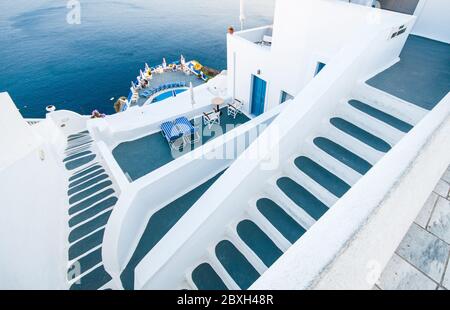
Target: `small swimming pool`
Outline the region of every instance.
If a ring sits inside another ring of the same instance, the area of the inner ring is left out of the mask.
[[[179,94],[186,91],[188,89],[171,89],[173,90],[169,90],[159,95],[152,100],[152,104],[153,103],[159,102],[171,97],[174,97]]]

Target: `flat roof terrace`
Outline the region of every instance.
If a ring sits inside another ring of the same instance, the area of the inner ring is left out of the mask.
[[[400,61],[391,67],[370,79],[367,83],[372,86],[388,93],[425,109],[430,110],[443,99],[450,89],[450,44],[445,43],[414,35],[410,35],[400,56]]]
[[[170,162],[180,156],[187,152],[173,152],[167,141],[163,136],[160,130],[147,136],[131,141],[123,142],[113,149],[112,153],[114,157],[124,173],[133,181],[149,173]],[[214,124],[210,129],[203,124],[202,115],[198,116],[191,120],[194,126],[198,128],[201,138],[199,142],[192,145],[188,151],[199,147],[211,140],[216,138],[224,134],[240,125],[245,123],[250,120],[245,114],[241,113],[234,118],[227,115],[227,107],[221,109],[222,113],[220,121],[220,125]]]

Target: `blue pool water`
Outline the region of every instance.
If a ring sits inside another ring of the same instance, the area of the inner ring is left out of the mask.
[[[179,94],[187,90],[188,89],[177,89],[175,90],[170,90],[159,95],[155,98],[153,99],[152,103],[154,103],[159,102],[171,97],[174,97]]]
[[[145,62],[153,65],[161,63],[163,56],[169,61],[177,60],[182,53],[189,59],[196,59],[205,65],[221,69],[226,68],[226,29],[230,24],[238,28],[239,0],[81,0],[81,25],[70,25],[65,20],[69,11],[66,0],[22,0],[18,1],[0,1],[0,91],[8,91],[25,117],[43,117],[45,105],[54,104],[59,109],[68,109],[88,115],[94,108],[106,113],[114,113],[111,97],[127,96],[131,80],[135,78]],[[247,0],[247,27],[254,27],[272,23],[274,0]]]

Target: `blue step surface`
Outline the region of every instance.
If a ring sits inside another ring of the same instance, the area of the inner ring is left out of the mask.
[[[216,255],[218,259],[228,273],[238,285],[243,290],[247,289],[257,280],[260,275],[257,271],[244,256],[231,242],[227,240],[223,240],[216,245],[215,250]]]
[[[81,151],[79,152],[78,152],[65,158],[63,161],[64,162],[66,162],[77,158],[91,154],[93,153],[90,151]]]
[[[93,251],[87,255],[84,256],[78,260],[71,266],[69,267],[68,272],[68,280],[70,280],[77,276],[77,275],[85,273],[88,270],[92,268],[98,264],[102,262],[101,248],[98,249],[94,251]]]
[[[351,152],[343,147],[328,139],[323,137],[319,137],[314,139],[314,144],[322,150],[359,173],[363,175],[369,170],[371,169],[372,165],[368,162],[357,155]]]
[[[328,207],[308,191],[303,187],[291,179],[287,177],[283,177],[279,179],[278,178],[277,183],[278,187],[297,205],[308,213],[313,219],[318,220],[328,209]]]
[[[73,181],[84,176],[89,173],[93,172],[98,169],[102,168],[102,166],[97,163],[95,163],[81,170],[76,172],[69,178],[69,182]]]
[[[112,188],[109,188],[105,190],[80,202],[77,204],[70,207],[69,211],[69,215],[71,215],[86,209],[86,208],[90,207],[94,204],[109,196],[115,192]]]
[[[113,196],[106,199],[87,209],[70,218],[69,222],[69,226],[72,227],[95,216],[105,210],[114,206],[116,203],[118,199],[116,199],[118,198]]]
[[[92,143],[94,141],[92,140],[87,140],[89,141],[81,142],[76,144],[72,144],[68,146],[65,150],[66,152],[69,151],[70,151],[82,146],[85,146]]]
[[[389,144],[380,138],[347,121],[341,118],[333,118],[329,120],[333,126],[364,143],[376,150],[383,152],[387,152],[392,148]]]
[[[199,290],[226,290],[228,289],[221,279],[214,270],[208,263],[203,263],[196,267],[192,273],[192,279],[194,283]]]
[[[109,282],[112,278],[111,277],[106,271],[103,266],[100,266],[80,279],[80,283],[74,283],[70,288],[70,290],[95,290],[99,289],[104,285]]]
[[[258,200],[256,204],[259,211],[289,242],[294,243],[307,231],[300,225],[280,207],[275,203],[271,199],[263,198]]]
[[[105,172],[105,170],[103,169],[99,169],[78,179],[73,181],[69,184],[69,188],[73,188],[73,187],[85,182]]]
[[[70,196],[81,191],[86,189],[99,182],[104,180],[108,179],[108,175],[104,174],[102,174],[84,182],[84,183],[78,185],[69,189],[67,193],[68,195],[69,196]]]
[[[105,188],[112,185],[112,182],[109,180],[99,183],[92,187],[85,190],[74,195],[69,198],[69,204],[71,205],[100,191]]]
[[[350,100],[348,103],[355,108],[393,127],[401,131],[406,133],[410,131],[413,127],[413,126],[393,116],[357,100]]]
[[[78,168],[90,162],[95,159],[96,155],[95,154],[91,154],[68,162],[66,162],[65,166],[67,170],[73,170]]]
[[[164,236],[190,208],[209,188],[222,174],[226,170],[224,170],[199,186],[172,202],[158,211],[150,218],[143,234],[132,256],[125,269],[121,274],[122,284],[125,289],[132,289],[134,285],[134,270],[137,265],[145,256]]]
[[[337,197],[340,198],[350,189],[350,185],[349,185],[338,177],[326,169],[309,158],[307,157],[301,156],[296,158],[294,162],[298,169],[307,175],[312,179]]]
[[[263,262],[269,268],[283,253],[267,235],[253,222],[249,220],[245,220],[240,222],[237,226],[237,232],[239,236],[247,245]]]
[[[101,244],[103,240],[104,230],[103,228],[102,230],[98,231],[91,235],[83,239],[82,239],[70,246],[69,251],[69,259],[71,260],[76,258],[92,249]]]
[[[96,217],[81,225],[71,231],[68,238],[70,243],[72,243],[82,238],[96,230],[106,225],[112,210],[109,211],[104,213],[103,213],[97,217]]]

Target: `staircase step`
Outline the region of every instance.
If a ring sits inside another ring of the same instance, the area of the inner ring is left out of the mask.
[[[66,152],[74,149],[78,147],[84,146],[92,143],[94,141],[92,140],[86,140],[88,141],[81,142],[77,144],[71,144],[67,147],[66,148],[65,150]]]
[[[93,178],[103,173],[105,173],[105,170],[103,169],[99,169],[89,174],[74,181],[69,184],[69,188],[72,188]]]
[[[81,184],[71,188],[68,190],[67,195],[70,196],[81,191],[86,189],[99,182],[105,180],[109,178],[107,174],[103,174],[98,176],[97,176],[89,180],[88,180]]]
[[[222,240],[216,245],[215,249],[215,253],[218,259],[222,265],[228,273],[239,286],[242,289],[247,289],[258,279],[260,275],[257,271],[246,258],[230,241],[226,240]]]
[[[377,150],[383,152],[387,152],[392,148],[388,143],[376,136],[345,120],[341,118],[331,118],[330,122],[333,126],[346,133]]]
[[[253,222],[249,220],[242,220],[237,226],[237,232],[239,236],[245,243],[263,262],[269,268],[283,253],[267,235]]]
[[[103,266],[100,266],[96,268],[96,269],[84,276],[80,279],[80,283],[74,283],[70,288],[70,290],[98,290],[112,279],[111,277],[106,271]]]
[[[87,189],[74,195],[69,198],[69,204],[71,205],[100,191],[105,188],[112,185],[112,182],[109,180],[99,183],[94,186]]]
[[[83,238],[96,230],[106,225],[112,210],[111,210],[100,215],[72,230],[69,235],[68,239],[70,243],[72,243]]]
[[[296,204],[301,208],[307,212],[311,217],[317,221],[329,208],[303,187],[291,179],[287,177],[282,177],[277,180],[277,184],[280,189]]]
[[[102,168],[102,166],[97,163],[95,163],[91,165],[93,166],[86,167],[86,168],[76,172],[69,178],[69,182],[73,181],[84,176],[89,173],[93,172],[98,169]]]
[[[87,130],[86,130],[73,134],[69,135],[67,138],[67,139],[71,139],[79,137],[85,135],[89,134],[89,131]]]
[[[86,209],[87,208],[109,196],[115,192],[112,188],[109,188],[95,195],[88,198],[88,199],[84,200],[77,204],[73,206],[69,209],[69,215],[72,215],[76,213]]]
[[[93,153],[90,151],[84,151],[76,153],[75,154],[67,157],[62,161],[65,162],[70,161],[80,157],[82,157]]]
[[[68,162],[65,165],[66,169],[69,170],[73,170],[78,168],[86,164],[87,164],[96,158],[96,156],[95,154],[91,154]]]
[[[79,276],[86,272],[103,261],[102,260],[101,248],[99,248],[95,250],[86,255],[79,259],[69,267],[68,272],[68,279],[70,282],[72,275],[72,278]]]
[[[104,211],[112,207],[116,204],[118,199],[116,199],[118,198],[113,196],[103,201],[74,216],[69,220],[69,226],[72,227],[91,218]]]
[[[194,269],[191,275],[193,281],[196,286],[199,290],[229,290],[225,284],[219,276],[211,266],[210,264],[206,263],[202,263]]]
[[[314,144],[322,150],[353,169],[363,175],[373,166],[368,162],[357,155],[349,151],[343,147],[326,138],[322,137],[314,138]]]
[[[319,184],[337,197],[341,197],[350,189],[350,185],[349,185],[338,177],[314,161],[309,158],[304,156],[301,156],[296,158],[294,162],[298,169],[299,169]]]
[[[69,251],[69,260],[71,260],[75,259],[80,256],[92,249],[100,245],[101,245],[102,241],[103,241],[104,229],[103,229],[99,231],[98,231],[91,235],[83,239],[82,239],[70,246]]]
[[[413,126],[389,114],[375,108],[360,101],[356,100],[350,100],[348,103],[355,108],[383,122],[388,124],[393,127],[401,131],[406,133],[410,131],[413,127]]]
[[[263,198],[258,200],[256,204],[259,211],[289,242],[294,243],[307,231],[300,225],[279,206],[271,200],[267,198]]]

